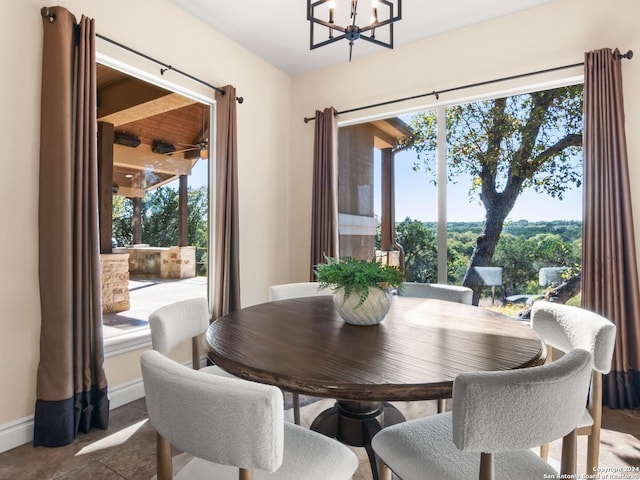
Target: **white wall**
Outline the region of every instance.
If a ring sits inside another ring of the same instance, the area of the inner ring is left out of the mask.
[[[583,62],[585,52],[605,47],[635,50],[636,58],[622,63],[624,80],[626,117],[631,173],[634,185],[640,183],[640,137],[635,134],[640,127],[640,31],[637,20],[640,15],[640,2],[633,0],[556,0],[543,6],[390,50],[381,49],[379,53],[352,62],[294,77],[292,111],[292,158],[297,159],[292,165],[291,215],[292,278],[304,280],[308,274],[309,229],[296,229],[295,225],[310,225],[310,213],[313,137],[314,123],[304,124],[303,117],[313,116],[315,110],[333,106],[339,111],[390,100],[548,68]],[[445,103],[469,96],[516,87],[520,85],[582,74],[582,68],[550,75],[440,96],[440,102]],[[339,116],[339,122],[349,122],[359,117],[393,112],[393,108],[401,109],[434,104],[435,98],[427,96],[427,100],[403,103],[388,107]],[[637,243],[640,252],[640,191],[635,188],[634,205]]]
[[[241,287],[243,305],[267,301],[269,284],[285,281],[288,273],[287,194],[286,182],[289,159],[291,78],[230,41],[166,0],[113,0],[97,2],[66,0],[63,5],[79,18],[83,14],[95,19],[97,32],[215,85],[233,84],[246,101],[238,107]],[[0,81],[0,138],[3,146],[0,163],[4,178],[0,194],[0,250],[3,259],[0,276],[0,428],[33,414],[36,395],[36,371],[39,358],[40,313],[39,309],[37,221],[38,197],[39,116],[42,43],[41,1],[29,0],[12,1],[1,0],[4,18],[0,36],[0,57],[3,65]],[[108,359],[106,367],[111,389],[139,377],[138,351]],[[98,51],[126,61],[159,77],[158,67],[98,40]],[[211,96],[212,91],[169,71],[163,78],[205,95]]]

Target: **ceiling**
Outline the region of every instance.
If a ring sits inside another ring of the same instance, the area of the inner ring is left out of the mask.
[[[343,40],[311,51],[309,47],[309,23],[306,18],[307,3],[303,0],[170,0],[176,4],[268,62],[291,75],[348,61],[348,40]],[[394,25],[394,42],[397,46],[544,4],[554,0],[403,0],[402,19]],[[354,44],[353,55],[354,59],[385,49],[360,39]],[[370,0],[360,0],[359,10],[365,11],[369,8]],[[346,8],[349,0],[336,0],[336,11],[343,3]]]

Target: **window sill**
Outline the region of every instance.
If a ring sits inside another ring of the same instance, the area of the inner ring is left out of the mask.
[[[109,336],[104,339],[104,349],[105,359],[126,353],[132,351],[137,350],[151,346],[151,340],[149,327],[145,326],[125,333]]]

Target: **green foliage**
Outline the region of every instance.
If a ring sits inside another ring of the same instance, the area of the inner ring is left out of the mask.
[[[178,244],[178,226],[179,218],[178,214],[179,202],[178,203],[179,196],[177,190],[168,186],[162,186],[145,195],[143,202],[142,215],[142,242],[154,246],[166,247]]]
[[[112,221],[112,236],[116,241],[118,246],[123,246],[133,244],[132,224],[133,214],[133,204],[131,199],[113,194]]]
[[[382,289],[391,288],[399,288],[404,280],[404,275],[397,267],[384,265],[374,260],[369,261],[357,259],[350,257],[345,257],[338,259],[326,258],[327,263],[314,265],[316,278],[322,288],[331,288],[334,292],[341,288],[345,290],[345,299],[353,293],[359,296],[359,306],[367,299],[370,287]]]
[[[396,225],[396,237],[399,244],[402,245],[405,253],[405,268],[407,280],[412,282],[433,283],[437,281],[437,245],[436,238],[433,232],[427,228],[423,222],[407,218]]]
[[[506,296],[514,294],[542,294],[545,289],[538,284],[538,274],[541,267],[569,267],[562,277],[569,277],[579,273],[581,262],[581,235],[582,229],[580,221],[564,221],[530,222],[525,220],[516,222],[507,222],[494,256],[492,264],[503,268],[503,286]],[[396,224],[396,239],[405,251],[406,281],[433,283],[437,278],[437,258],[436,223],[419,221],[408,218]],[[478,235],[481,231],[482,222],[449,222],[447,226],[447,279],[449,284],[461,285]]]

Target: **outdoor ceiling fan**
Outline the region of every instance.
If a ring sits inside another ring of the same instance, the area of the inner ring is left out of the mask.
[[[208,158],[208,138],[202,138],[198,140],[191,144],[182,143],[178,142],[175,145],[183,147],[172,152],[174,154],[185,153],[193,151],[200,151],[200,158]]]
[[[206,117],[207,108],[203,104],[202,113],[202,127],[197,137],[190,144],[177,142],[176,145],[183,147],[172,153],[185,153],[193,151],[199,151],[199,158],[208,158],[209,129]]]

